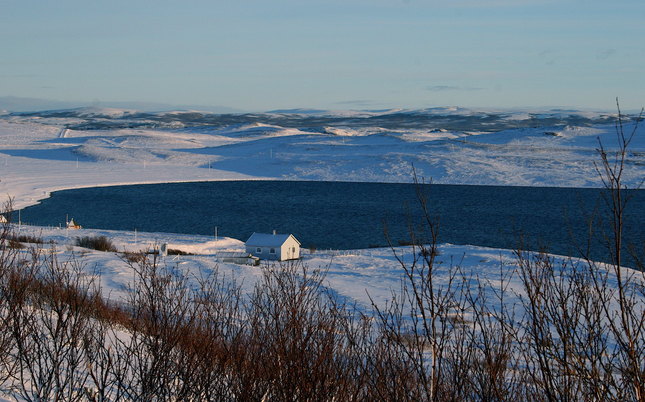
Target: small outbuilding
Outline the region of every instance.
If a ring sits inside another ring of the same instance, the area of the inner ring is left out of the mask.
[[[216,256],[217,261],[225,263],[232,263],[242,265],[253,265],[251,266],[259,265],[259,258],[254,256],[247,252],[222,251],[217,253]]]
[[[82,227],[82,226],[76,223],[72,217],[67,223],[67,229],[81,229]]]
[[[300,259],[300,242],[291,234],[277,234],[274,230],[273,234],[257,233],[253,233],[246,242],[246,252],[262,259],[282,261]]]
[[[8,221],[4,215],[0,214],[0,224],[4,224],[9,222]]]

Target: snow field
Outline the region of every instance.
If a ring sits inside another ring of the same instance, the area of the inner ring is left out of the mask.
[[[76,130],[66,128],[69,123],[84,121],[82,117],[59,119],[43,117],[11,117],[0,119],[0,195],[12,197],[17,208],[36,203],[53,191],[69,188],[185,181],[258,179],[393,182],[411,182],[413,166],[419,176],[440,184],[601,187],[593,164],[597,159],[598,139],[609,150],[614,149],[616,142],[615,126],[575,127],[577,126],[521,128],[496,132],[450,131],[434,127],[385,129],[380,127],[327,127],[321,132],[259,123],[214,127],[192,127],[153,129]],[[631,144],[623,181],[627,186],[636,187],[645,176],[645,127],[641,124]],[[467,110],[441,109],[436,112],[464,114]],[[629,133],[634,124],[627,123],[624,130]],[[110,110],[107,116],[115,116],[116,111]],[[508,118],[521,118],[516,113]]]

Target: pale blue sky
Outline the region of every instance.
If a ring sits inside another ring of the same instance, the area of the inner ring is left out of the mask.
[[[133,101],[188,105],[222,105],[244,110],[265,110],[285,108],[362,109],[402,107],[417,108],[451,105],[470,107],[533,107],[554,106],[612,109],[615,96],[626,109],[645,106],[645,1],[641,0],[559,0],[342,0],[240,0],[176,1],[0,0],[0,95],[87,102]]]

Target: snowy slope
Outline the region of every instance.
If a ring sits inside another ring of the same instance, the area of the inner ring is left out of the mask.
[[[540,115],[526,111],[507,113],[451,108],[440,108],[417,111],[328,112],[324,111],[276,111],[267,115],[214,117],[195,112],[152,114],[115,110],[78,110],[33,114],[0,116],[0,197],[12,197],[16,208],[30,205],[60,189],[121,184],[208,180],[287,179],[410,182],[413,165],[418,174],[437,183],[592,187],[600,185],[592,162],[597,161],[598,138],[610,149],[615,149],[615,129],[598,114],[570,116],[572,111],[550,111]],[[74,246],[77,236],[108,236],[120,252],[149,250],[163,244],[193,255],[163,257],[161,263],[198,277],[218,269],[219,273],[241,285],[246,294],[261,277],[263,268],[216,262],[216,252],[244,250],[242,240],[173,234],[17,226],[18,233],[42,237],[46,248],[54,247],[60,262],[81,258],[85,272],[98,280],[106,297],[122,302],[135,276],[121,253],[101,252]],[[327,270],[325,285],[331,294],[368,314],[373,314],[372,303],[382,308],[400,292],[403,271],[393,252],[410,262],[414,255],[410,247],[341,251],[303,251],[303,262],[311,269]],[[433,283],[440,288],[449,280],[448,271],[458,266],[465,280],[459,285],[474,288],[483,283],[483,291],[491,296],[504,280],[507,292],[503,302],[519,311],[524,290],[516,271],[517,262],[512,251],[470,246],[441,244]],[[632,187],[645,178],[645,128],[640,126],[631,146],[624,181]],[[609,275],[609,288],[616,288],[615,276]]]
[[[161,257],[160,264],[188,273],[196,283],[197,278],[217,270],[227,279],[241,285],[244,293],[250,293],[254,285],[262,276],[262,268],[267,266],[265,261],[261,267],[217,262],[216,253],[223,251],[244,251],[244,242],[236,239],[177,234],[115,231],[88,229],[74,230],[16,225],[16,234],[38,237],[44,241],[45,248],[54,247],[60,262],[81,259],[86,275],[91,275],[100,283],[104,294],[115,301],[125,301],[128,287],[133,283],[133,272],[122,255],[124,251],[137,252],[157,249],[164,243],[170,248],[192,254]],[[325,287],[338,299],[357,306],[363,312],[372,313],[372,301],[380,308],[396,294],[400,292],[404,271],[395,256],[395,252],[408,265],[414,256],[412,247],[397,247],[356,250],[302,250],[302,261],[309,269],[326,271]],[[474,292],[479,284],[484,284],[487,292],[494,292],[502,279],[506,282],[507,292],[505,303],[512,307],[519,303],[518,298],[525,294],[519,273],[517,259],[513,251],[474,246],[442,244],[438,248],[439,254],[435,261],[434,282],[436,286],[445,286],[449,278],[448,271],[460,267],[459,277],[468,279],[463,286],[471,286]],[[75,246],[76,239],[85,236],[107,236],[119,252],[102,252]],[[556,269],[564,263],[570,270],[571,262],[567,257],[554,256],[554,265]],[[615,278],[610,276],[609,287],[615,287]],[[642,275],[638,275],[634,280],[643,280]]]
[[[479,111],[459,108],[437,108],[413,111],[399,110],[353,112],[291,111],[249,115],[215,115],[198,112],[143,113],[127,110],[87,108],[26,114],[8,114],[0,117],[0,194],[13,197],[17,208],[32,204],[55,190],[103,185],[209,180],[269,179],[392,182],[411,182],[413,165],[419,175],[436,183],[457,184],[592,187],[601,186],[592,163],[597,160],[598,139],[610,149],[615,147],[616,137],[611,115],[568,111],[526,112]],[[641,125],[630,147],[625,183],[635,187],[645,176],[645,127]],[[629,132],[635,126],[627,120],[625,128]]]
[[[254,284],[262,276],[261,267],[216,262],[216,253],[222,251],[244,251],[244,243],[240,240],[164,233],[128,232],[87,229],[73,230],[27,226],[17,227],[17,234],[41,237],[46,244],[53,243],[58,255],[59,261],[64,262],[75,258],[83,260],[85,272],[99,281],[104,294],[117,301],[125,300],[126,290],[133,280],[132,270],[122,256],[123,251],[135,252],[155,249],[165,242],[171,248],[195,255],[169,256],[162,258],[161,263],[185,271],[195,278],[216,269],[227,278],[241,284],[246,292],[250,292]],[[393,293],[399,290],[403,272],[390,248],[340,251],[327,250],[311,252],[303,249],[303,262],[311,269],[327,270],[326,283],[327,288],[341,299],[357,305],[364,311],[371,311],[371,297],[381,308]],[[504,264],[511,270],[515,260],[511,251],[472,246],[462,246],[443,244],[440,248],[437,272],[438,283],[446,278],[445,271],[457,265],[464,267],[466,273],[476,273],[481,279],[495,281],[499,279],[500,264]],[[75,239],[85,236],[107,236],[120,252],[116,253],[96,251],[75,246]],[[397,247],[395,251],[409,261],[412,257],[411,247]],[[519,291],[521,284],[516,277],[511,286]]]

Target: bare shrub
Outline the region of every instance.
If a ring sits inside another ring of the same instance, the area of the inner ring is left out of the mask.
[[[463,370],[470,365],[468,353],[454,353],[453,347],[468,340],[466,328],[459,318],[467,308],[467,298],[460,281],[460,271],[458,265],[440,269],[435,260],[438,255],[438,240],[439,227],[437,218],[432,216],[422,184],[415,174],[417,197],[422,214],[421,223],[415,226],[411,224],[409,231],[409,251],[407,260],[390,244],[393,253],[403,273],[400,292],[392,294],[391,300],[384,308],[380,308],[373,302],[382,336],[380,351],[382,356],[378,364],[387,363],[374,369],[383,373],[374,378],[382,384],[374,384],[374,388],[383,392],[380,399],[431,400],[460,399],[469,394]],[[391,377],[397,377],[403,381],[392,382]],[[441,277],[441,284],[436,280],[436,276]]]
[[[16,307],[20,305],[26,291],[24,286],[22,286],[22,282],[14,281],[15,274],[14,269],[19,263],[21,254],[16,247],[6,247],[9,242],[9,238],[13,235],[11,225],[4,223],[0,225],[0,388],[4,388],[7,382],[14,374],[17,367],[16,363],[11,354],[15,346],[12,334],[13,324],[13,317]],[[4,206],[3,211],[11,212],[11,198]]]
[[[87,379],[82,354],[79,347],[84,332],[88,327],[90,318],[88,301],[91,296],[91,281],[87,281],[80,275],[81,269],[74,261],[67,263],[60,263],[53,252],[41,255],[34,251],[30,266],[16,266],[12,273],[12,279],[7,284],[10,291],[8,297],[13,305],[10,316],[10,330],[13,337],[14,346],[11,352],[12,358],[16,363],[16,369],[13,376],[14,388],[21,397],[28,400],[78,400],[77,390],[84,388]]]
[[[645,272],[642,265],[643,256],[636,253],[638,245],[628,246],[623,234],[625,223],[625,212],[630,198],[625,191],[626,187],[622,182],[629,146],[636,133],[638,124],[643,118],[643,109],[631,133],[626,133],[622,114],[617,100],[618,117],[616,123],[617,152],[607,151],[600,141],[598,150],[600,161],[596,168],[605,188],[605,202],[611,213],[609,221],[609,234],[605,238],[611,262],[609,270],[615,278],[615,291],[606,290],[607,276],[591,259],[587,258],[589,269],[596,292],[600,298],[604,316],[615,345],[613,352],[614,368],[620,373],[619,382],[621,387],[626,387],[624,397],[645,402],[645,336],[645,306],[643,302],[645,295]],[[624,249],[632,250],[635,262],[641,267],[640,272],[624,268]]]
[[[120,348],[128,358],[117,374],[117,383],[123,396],[132,399],[146,400],[154,398],[166,399],[173,397],[173,384],[176,379],[176,370],[175,364],[176,351],[183,337],[189,334],[188,329],[195,319],[194,313],[191,309],[186,279],[181,273],[175,273],[159,264],[157,255],[153,255],[151,260],[147,255],[141,262],[129,264],[137,277],[130,290],[128,303],[131,318],[128,339],[116,338]]]
[[[239,286],[234,282],[227,281],[215,270],[212,274],[198,278],[199,287],[193,294],[192,302],[195,313],[195,319],[190,329],[190,334],[182,339],[180,347],[182,352],[178,355],[177,368],[177,375],[183,387],[177,392],[183,399],[202,400],[230,400],[233,396],[231,384],[235,381],[232,377],[239,375],[231,368],[241,352],[242,346],[241,341],[247,328],[241,309],[241,296]]]
[[[236,397],[241,399],[310,400],[327,400],[331,399],[346,400],[357,393],[356,386],[352,384],[356,369],[356,361],[352,359],[353,350],[345,335],[348,311],[324,291],[322,283],[325,276],[325,271],[312,271],[300,262],[289,262],[264,269],[262,279],[255,288],[247,308],[249,335],[245,344],[247,365],[256,367],[252,374],[254,378],[242,377],[239,385],[235,387]],[[243,377],[247,374],[242,371],[237,372]]]
[[[123,259],[135,275],[126,304],[117,304],[104,299],[97,284],[84,271],[82,258],[59,262],[55,249],[45,250],[33,240],[29,248],[5,247],[16,238],[9,224],[0,225],[0,343],[0,391],[21,400],[348,400],[420,401],[467,400],[644,400],[645,368],[645,273],[622,267],[625,251],[640,265],[644,257],[638,246],[628,247],[622,233],[628,201],[622,181],[628,146],[633,136],[624,133],[620,110],[616,129],[620,148],[612,154],[600,144],[598,171],[605,184],[607,206],[611,212],[606,240],[611,263],[599,265],[590,259],[558,261],[546,254],[516,250],[517,271],[501,263],[499,280],[488,282],[452,263],[448,267],[437,262],[439,225],[418,185],[422,224],[410,225],[410,240],[404,253],[391,247],[403,275],[400,288],[385,305],[368,312],[346,304],[324,286],[326,271],[309,269],[302,261],[266,266],[250,294],[243,294],[239,285],[214,273],[195,278],[173,266],[164,265],[157,254],[125,253]],[[80,246],[113,251],[111,242],[103,237],[77,239]],[[508,290],[515,274],[522,289]]]
[[[176,249],[168,249],[167,252],[168,255],[194,255],[191,253]]]
[[[26,235],[22,234],[22,235],[11,234],[8,238],[15,241],[23,243],[42,244],[44,243],[42,238],[30,235]]]
[[[517,251],[517,258],[520,276],[525,293],[520,296],[525,312],[521,322],[522,331],[518,333],[518,342],[524,347],[522,357],[525,362],[525,369],[534,395],[543,395],[549,400],[570,400],[582,396],[586,399],[596,399],[607,393],[599,390],[593,384],[608,384],[607,372],[596,364],[608,347],[607,340],[602,331],[602,319],[595,295],[589,291],[586,266],[567,261],[556,264],[553,258],[543,253],[537,254]],[[585,355],[592,359],[586,361]]]
[[[552,257],[538,253],[517,252],[517,260],[524,291],[522,301],[526,314],[522,319],[517,341],[525,347],[522,354],[528,379],[526,383],[530,393],[551,400],[583,399],[588,400],[645,400],[645,311],[645,279],[643,271],[637,271],[623,267],[625,249],[632,250],[635,263],[643,260],[637,249],[626,246],[623,231],[629,197],[622,180],[628,154],[627,149],[636,131],[637,123],[631,133],[626,133],[619,105],[616,124],[617,150],[609,152],[600,141],[598,151],[600,159],[596,169],[604,185],[604,200],[609,212],[608,222],[600,222],[595,228],[607,228],[603,233],[609,264],[593,262],[588,251],[582,251],[583,261],[568,261],[556,263]]]
[[[109,252],[116,252],[117,250],[110,239],[105,236],[93,236],[95,237],[87,236],[76,238],[75,244],[80,247],[92,249],[100,251]]]
[[[7,239],[8,243],[8,247],[12,249],[21,249],[25,248],[25,245],[19,241],[18,241],[14,239]]]

